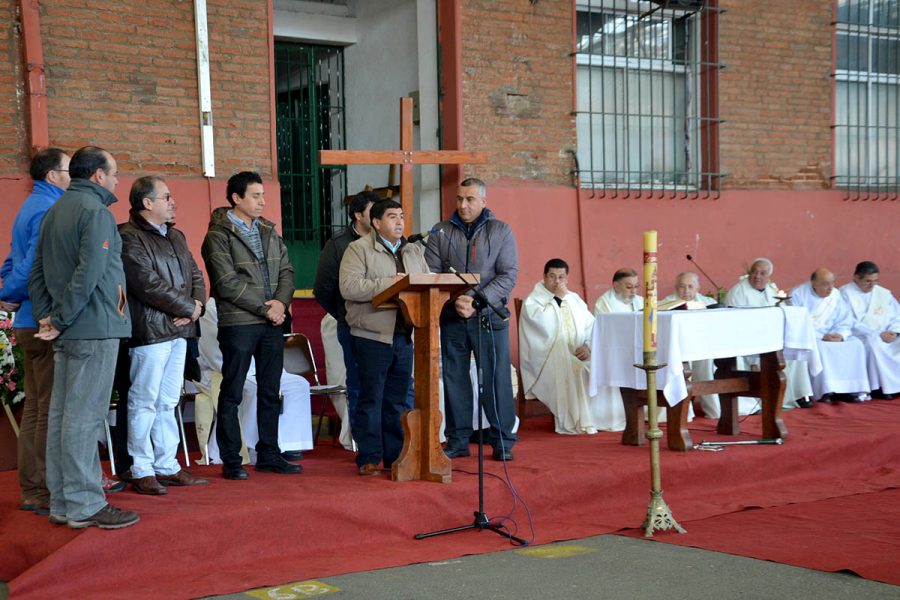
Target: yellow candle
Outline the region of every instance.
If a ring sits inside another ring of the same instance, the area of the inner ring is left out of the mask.
[[[657,231],[648,231],[643,233],[644,253],[644,277],[645,299],[643,316],[644,320],[643,330],[644,336],[644,352],[655,352],[657,348],[656,336],[657,332]]]

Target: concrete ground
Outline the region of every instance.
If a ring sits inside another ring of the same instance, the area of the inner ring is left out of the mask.
[[[562,598],[567,600],[600,599],[689,598],[693,600],[753,599],[768,600],[776,598],[829,600],[834,599],[900,600],[900,587],[865,580],[851,574],[821,572],[754,559],[612,535],[603,535],[585,539],[424,564],[323,578],[312,581],[297,582],[230,595],[208,597],[229,600],[266,599],[289,600],[325,596],[338,600],[489,599],[515,599]],[[450,535],[495,535],[489,532],[464,532]]]

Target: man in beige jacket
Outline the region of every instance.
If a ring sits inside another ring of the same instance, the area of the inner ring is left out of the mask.
[[[374,308],[372,299],[408,273],[429,273],[422,245],[408,243],[403,237],[404,217],[400,204],[392,200],[384,200],[373,205],[370,211],[372,231],[349,245],[341,261],[339,280],[340,291],[345,300],[354,354],[359,369],[360,393],[353,420],[354,436],[359,448],[356,460],[361,476],[379,475],[381,461],[388,470],[402,451],[403,436],[401,419],[413,366],[412,328],[396,308]]]

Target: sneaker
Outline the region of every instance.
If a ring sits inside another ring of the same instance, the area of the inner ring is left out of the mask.
[[[85,519],[76,521],[72,520],[68,520],[68,527],[75,529],[80,529],[95,526],[102,529],[115,529],[127,527],[137,523],[140,519],[139,515],[135,512],[131,511],[123,511],[109,504],[108,504],[93,515]]]
[[[58,515],[50,514],[48,519],[51,524],[58,525],[68,525],[68,520],[65,515]]]

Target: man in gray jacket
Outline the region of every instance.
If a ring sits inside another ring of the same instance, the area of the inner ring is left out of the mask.
[[[109,407],[119,340],[130,336],[131,328],[125,294],[125,279],[121,257],[121,241],[114,218],[107,207],[116,201],[114,193],[118,174],[116,160],[104,149],[88,146],[78,150],[71,159],[69,170],[72,181],[68,189],[45,214],[29,282],[29,293],[39,330],[35,337],[54,341],[55,366],[47,433],[47,483],[51,495],[49,520],[55,524],[67,524],[72,528],[98,527],[108,529],[127,527],[139,521],[137,513],[118,509],[108,504],[101,486],[102,474],[97,447]]]
[[[512,448],[517,438],[512,431],[515,420],[511,378],[508,321],[498,316],[491,308],[476,301],[476,291],[469,291],[446,304],[441,315],[441,343],[443,378],[445,397],[445,433],[447,440],[446,455],[451,458],[469,456],[469,440],[472,433],[473,396],[470,375],[470,356],[473,351],[483,371],[483,407],[490,424],[489,441],[493,447],[493,459],[498,460],[513,460]],[[496,219],[486,205],[486,187],[483,181],[471,177],[460,183],[457,195],[457,209],[451,218],[438,224],[428,241],[426,256],[431,272],[480,273],[480,283],[476,289],[487,303],[503,313],[517,279],[518,259],[516,240],[509,225]]]
[[[287,461],[281,456],[278,444],[278,426],[280,410],[279,391],[284,352],[283,329],[293,295],[293,270],[286,248],[273,223],[261,217],[265,203],[264,188],[259,173],[245,171],[232,176],[228,181],[226,195],[231,207],[217,208],[213,213],[201,250],[211,284],[211,295],[216,299],[219,321],[218,339],[223,359],[221,384],[218,408],[217,440],[223,463],[223,475],[226,479],[244,480],[249,477],[240,457],[241,437],[238,410],[251,358],[255,361],[258,388],[257,419],[259,435],[256,470],[284,474],[301,473],[302,467]]]

